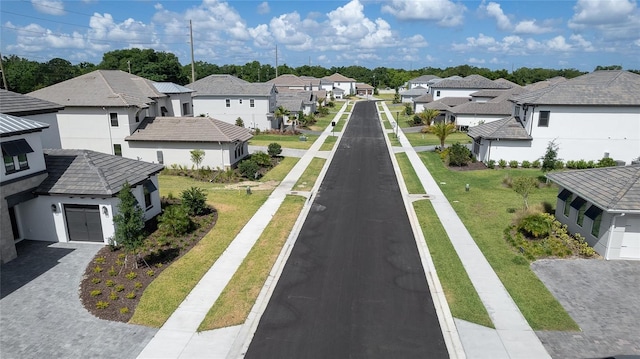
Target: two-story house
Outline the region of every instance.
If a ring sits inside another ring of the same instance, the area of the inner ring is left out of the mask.
[[[525,160],[532,161],[543,156],[549,143],[553,141],[558,147],[558,158],[564,161],[571,160],[598,160],[604,157],[609,157],[629,163],[640,156],[640,75],[625,71],[596,71],[534,91],[524,93],[511,98],[513,111],[511,116],[500,120],[476,126],[470,128],[468,134],[474,141],[474,153],[479,161],[485,161],[502,159],[521,161]]]
[[[429,92],[433,97],[433,101],[446,97],[469,97],[471,93],[487,89],[507,89],[511,87],[508,84],[492,81],[480,75],[474,75],[476,74],[461,78],[456,76],[444,79],[429,86]]]
[[[277,128],[277,123],[273,115],[276,108],[276,101],[277,87],[272,83],[251,83],[231,75],[214,74],[198,80],[185,86],[195,91],[192,96],[194,115],[210,117],[235,125],[237,119],[241,118],[245,126],[254,129],[267,130]]]
[[[338,73],[333,74],[322,78],[321,85],[324,90],[331,91],[335,98],[341,98],[348,95],[354,95],[356,92],[356,80],[345,76]]]
[[[440,78],[440,77],[433,75],[425,75],[412,79],[407,82],[407,87],[408,89],[412,89],[420,87],[427,89],[428,89],[430,85],[437,82]]]

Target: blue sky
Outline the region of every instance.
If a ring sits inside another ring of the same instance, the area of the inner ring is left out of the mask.
[[[379,67],[414,69],[430,66],[443,68],[465,64],[493,69],[516,69],[521,67],[568,68],[591,71],[598,65],[620,65],[627,69],[640,69],[640,11],[637,0],[514,1],[391,0],[313,1],[300,0],[254,1],[229,1],[207,0],[194,1],[26,0],[3,0],[0,10],[2,56],[15,55],[41,62],[59,56],[74,63],[86,61],[98,64],[104,52],[131,47],[149,48],[175,53],[183,64],[190,63],[189,20],[193,23],[195,60],[217,64],[243,64],[255,60],[274,65],[276,43],[278,48],[278,63],[296,67],[308,64],[327,67],[357,65],[372,68]]]

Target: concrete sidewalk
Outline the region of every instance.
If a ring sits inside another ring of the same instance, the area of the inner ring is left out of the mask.
[[[244,227],[225,251],[208,271],[139,355],[139,359],[182,358],[222,358],[227,356],[238,335],[243,335],[242,326],[226,328],[198,333],[197,329],[204,318],[275,214],[284,200],[313,158],[320,153],[319,149],[327,137],[331,135],[331,126],[329,126],[306,152],[289,173]],[[346,102],[335,116],[334,121],[339,121],[350,102]],[[313,192],[305,194],[311,199]]]
[[[402,131],[398,131],[398,139],[431,201],[433,206],[455,249],[467,273],[495,326],[495,330],[459,320],[455,320],[457,328],[466,356],[472,358],[551,358],[544,347],[521,313],[496,274],[478,247],[466,228],[413,148]],[[382,106],[384,111],[393,124],[393,116],[383,101]]]

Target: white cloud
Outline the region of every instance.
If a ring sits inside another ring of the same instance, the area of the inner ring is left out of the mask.
[[[157,11],[160,11],[164,9],[163,5],[161,3],[157,3],[154,5],[154,9]]]
[[[309,35],[299,30],[303,27],[299,14],[296,12],[285,14],[271,20],[269,26],[270,32],[273,36],[277,44],[278,42],[286,45],[290,48],[294,48],[302,51],[303,50],[310,49],[313,45],[313,40]]]
[[[581,27],[588,25],[592,25],[607,24],[612,22],[621,21],[634,12],[636,8],[636,3],[631,0],[578,0],[574,8],[575,13],[569,23],[570,26]]]
[[[474,57],[472,57],[468,59],[467,62],[471,64],[484,64],[487,62],[483,59],[478,59]]]
[[[58,0],[30,0],[35,10],[41,13],[52,15],[63,15],[66,13],[64,9],[64,5],[62,1]]]
[[[576,46],[585,51],[590,52],[596,51],[595,50],[595,49],[590,41],[585,40],[582,35],[577,35],[575,34],[570,36],[570,40],[572,40],[576,45]]]
[[[415,20],[436,21],[437,24],[444,27],[454,27],[462,24],[464,17],[464,13],[467,9],[464,5],[447,0],[432,0],[428,1],[414,0],[392,0],[391,3],[382,6],[382,12],[390,14],[401,20]]]
[[[521,34],[540,34],[547,33],[553,31],[553,27],[542,25],[537,24],[535,20],[525,20],[519,22],[514,29],[514,33]]]
[[[480,7],[483,10],[487,13],[487,15],[495,19],[497,24],[497,27],[501,30],[511,30],[512,26],[511,22],[508,16],[506,16],[501,8],[500,4],[494,2],[490,2],[485,5],[483,1]]]
[[[265,1],[260,4],[259,4],[257,8],[257,12],[262,15],[267,14],[271,11],[269,6],[268,2]]]
[[[94,13],[89,22],[90,29],[87,34],[95,43],[100,43],[104,41],[113,42],[120,42],[131,47],[162,48],[159,40],[155,34],[155,30],[152,25],[148,25],[130,18],[118,23],[115,22],[111,14],[106,13],[102,14]]]

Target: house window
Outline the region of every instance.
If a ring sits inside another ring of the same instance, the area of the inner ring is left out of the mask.
[[[152,205],[151,194],[157,190],[157,188],[153,183],[151,180],[148,180],[144,182],[143,187],[144,198],[145,204],[145,208],[148,209],[152,207]]]
[[[563,189],[558,195],[557,197],[564,202],[564,204],[563,213],[565,217],[568,217],[570,213],[570,205],[572,201],[573,197],[572,193],[566,189]]]
[[[239,104],[242,104],[243,103],[243,99],[239,99]]]
[[[439,97],[440,95],[440,91],[438,91],[440,90],[436,91],[436,97]]]
[[[254,99],[250,99],[250,106],[251,108],[255,107],[255,101]]]
[[[582,204],[578,209],[577,221],[576,221],[578,225],[582,227],[584,222],[585,213],[586,207],[586,202]]]
[[[10,173],[15,172],[16,168],[15,167],[14,160],[13,156],[11,156],[3,155],[5,169],[5,173]]]
[[[122,151],[121,144],[115,144],[113,145],[114,155],[118,156],[122,156]]]
[[[540,111],[539,116],[538,123],[538,127],[548,127],[549,125],[549,123],[550,111]]]
[[[230,99],[226,99],[225,101],[226,103],[226,107],[229,108],[230,106]]]
[[[29,169],[27,154],[33,152],[33,150],[25,139],[17,139],[19,140],[8,141],[1,144],[4,165],[6,174],[25,170]]]
[[[586,200],[578,196],[575,196],[575,197],[571,203],[570,206],[576,209],[578,212],[577,220],[576,221],[579,226],[582,226],[584,218],[584,214],[586,205]]]
[[[163,151],[159,150],[157,152],[157,159],[158,163],[163,164],[164,164]]]
[[[585,216],[591,219],[592,221],[591,233],[594,237],[598,237],[599,236],[600,226],[602,218],[602,214],[603,210],[598,207],[593,205],[592,204],[586,212],[585,211]]]
[[[118,127],[118,114],[116,113],[110,113],[110,118],[111,126],[114,127]]]
[[[187,115],[190,114],[189,107],[189,103],[183,103],[182,106],[182,113],[183,115]]]

